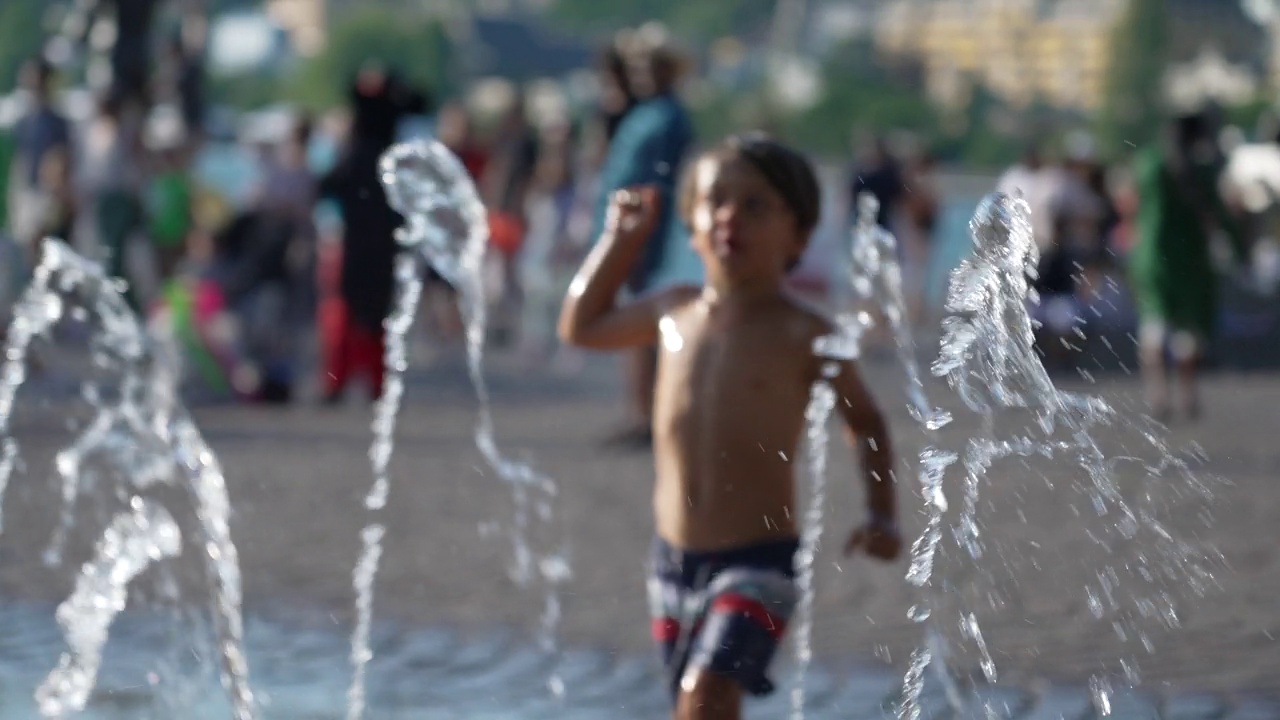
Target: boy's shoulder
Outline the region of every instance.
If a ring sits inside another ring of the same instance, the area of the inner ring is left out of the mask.
[[[790,318],[797,327],[813,334],[814,338],[835,331],[836,325],[829,315],[817,305],[791,293],[787,293],[783,295]]]
[[[837,328],[835,324],[824,311],[817,306],[787,292],[782,297],[776,322],[780,340],[785,340],[787,346],[805,354],[811,354],[814,342],[819,338],[831,333]]]

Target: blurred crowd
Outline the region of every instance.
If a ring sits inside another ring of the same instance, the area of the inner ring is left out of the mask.
[[[620,33],[599,58],[599,106],[586,117],[532,112],[524,91],[517,89],[498,113],[480,113],[462,98],[437,99],[407,83],[395,69],[371,61],[348,81],[348,106],[320,117],[292,111],[273,130],[223,138],[209,134],[190,64],[178,52],[157,62],[146,93],[103,92],[85,117],[71,118],[55,66],[38,57],[25,67],[17,94],[22,109],[3,138],[5,166],[3,311],[7,312],[49,238],[61,239],[127,282],[127,300],[148,323],[168,333],[183,348],[192,393],[285,403],[309,386],[326,402],[339,402],[356,381],[374,398],[382,392],[383,321],[390,310],[396,231],[403,221],[387,204],[376,164],[393,143],[425,134],[436,137],[463,161],[488,209],[491,250],[487,271],[492,344],[516,351],[523,362],[573,374],[582,359],[556,343],[553,324],[571,276],[600,229],[607,192],[641,182],[663,185],[670,201],[682,160],[693,141],[692,125],[674,93],[682,65],[659,30]],[[438,344],[461,340],[462,322],[449,283],[428,269],[422,323]],[[249,187],[219,187],[204,169],[232,153],[252,156],[253,171],[232,181]],[[678,222],[668,201],[662,235],[629,287],[643,293]]]
[[[22,72],[19,113],[0,143],[0,163],[5,163],[0,313],[6,312],[48,237],[62,238],[127,282],[127,298],[140,315],[183,347],[192,392],[267,402],[290,402],[305,388],[327,402],[340,402],[353,382],[363,384],[370,398],[381,394],[384,320],[390,309],[398,216],[386,203],[377,168],[378,159],[394,142],[423,135],[434,136],[461,158],[489,211],[491,344],[511,349],[527,367],[574,374],[583,360],[555,340],[554,320],[573,273],[601,230],[606,196],[613,190],[643,184],[658,188],[663,215],[627,288],[632,294],[652,291],[686,235],[672,198],[684,163],[699,140],[678,93],[687,64],[658,27],[621,31],[598,58],[596,103],[589,113],[534,111],[524,90],[516,87],[499,111],[480,112],[464,98],[436,98],[373,61],[348,80],[348,106],[320,117],[291,111],[272,133],[221,139],[208,131],[199,42],[179,34],[145,77],[100,94],[91,112],[73,122],[60,102],[57,70],[37,57]],[[1174,377],[1185,413],[1198,413],[1194,377],[1213,337],[1220,269],[1250,259],[1246,240],[1271,234],[1266,214],[1242,199],[1249,189],[1230,182],[1229,157],[1211,115],[1189,114],[1172,121],[1163,140],[1122,164],[1106,165],[1086,133],[1071,135],[1059,146],[1033,145],[994,184],[1001,192],[1020,193],[1030,206],[1040,259],[1035,281],[1039,343],[1049,367],[1068,367],[1084,333],[1136,326],[1151,403],[1163,414],[1170,407],[1163,387]],[[858,136],[838,204],[851,209],[866,192],[879,199],[879,222],[898,237],[909,318],[917,328],[936,321],[937,248],[964,230],[943,223],[949,205],[938,165],[927,149],[891,142],[890,136]],[[653,348],[631,354],[625,363],[630,413],[612,442],[646,446],[657,352]],[[461,340],[462,324],[450,284],[428,269],[421,324],[437,346]],[[216,188],[200,169],[233,148],[252,157],[253,171],[234,188]],[[847,239],[850,216],[834,232]],[[1280,152],[1271,137],[1261,144]]]

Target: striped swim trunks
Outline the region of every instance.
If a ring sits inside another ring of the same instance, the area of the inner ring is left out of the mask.
[[[766,674],[797,601],[794,562],[799,540],[790,539],[719,551],[683,551],[660,539],[654,539],[647,591],[654,639],[658,642],[671,684],[672,698],[678,696],[683,679],[704,669],[737,682],[746,693],[757,696],[770,694],[775,687]]]

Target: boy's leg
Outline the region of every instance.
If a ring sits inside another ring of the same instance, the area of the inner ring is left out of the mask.
[[[683,680],[675,716],[676,720],[740,720],[742,711],[742,690],[737,682],[704,668]]]

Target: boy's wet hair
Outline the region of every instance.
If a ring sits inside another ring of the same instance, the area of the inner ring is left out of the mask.
[[[821,191],[813,165],[804,155],[763,133],[754,132],[730,136],[718,145],[700,155],[688,168],[683,179],[679,200],[679,210],[686,220],[690,220],[695,199],[697,166],[707,158],[729,159],[734,158],[743,160],[763,176],[766,181],[780,196],[795,219],[798,229],[806,241],[818,224],[821,208]],[[788,265],[787,270],[792,270],[800,262],[798,257]]]

